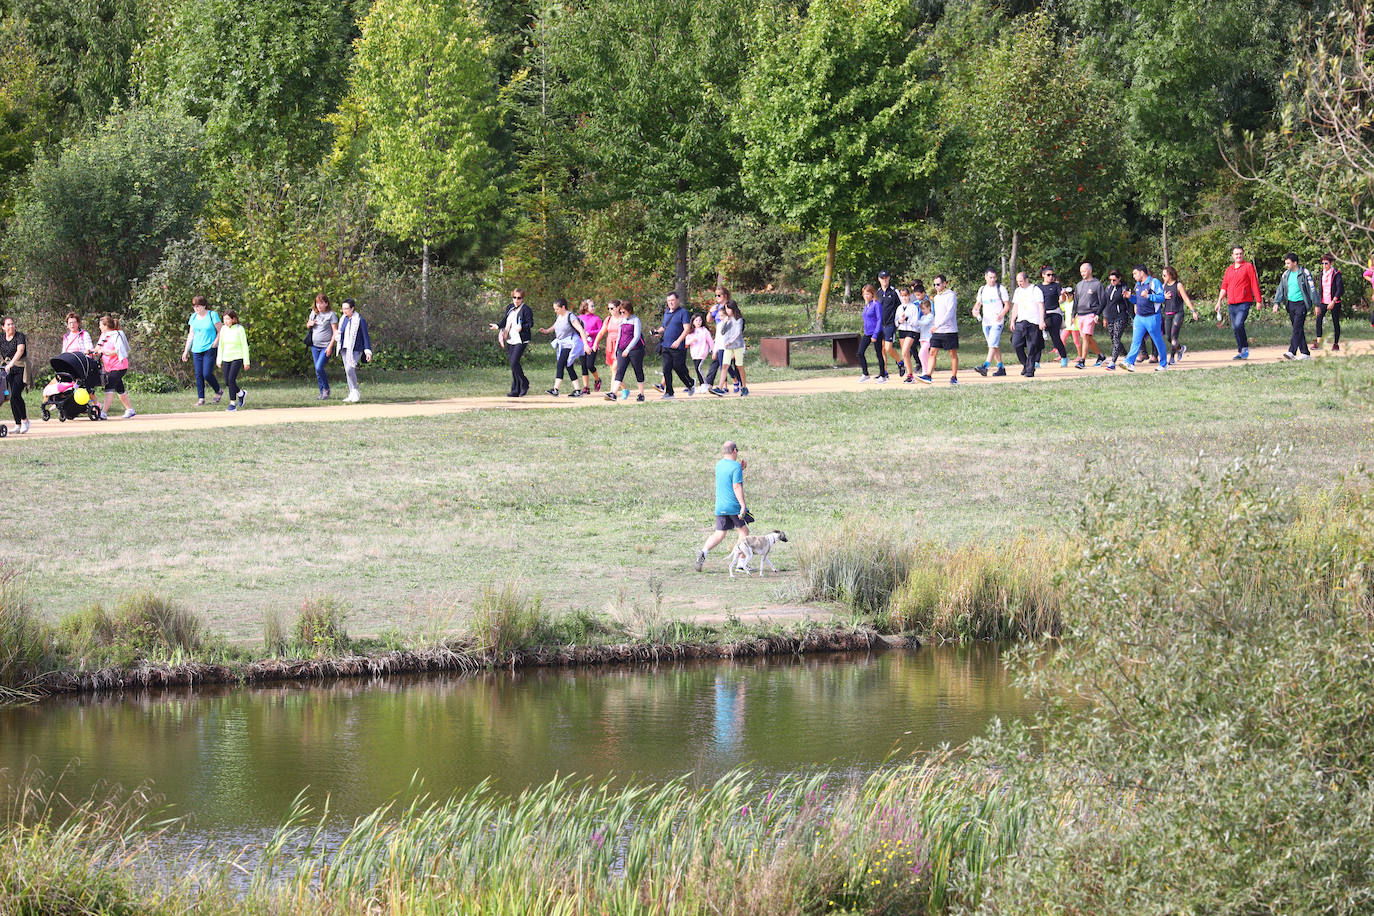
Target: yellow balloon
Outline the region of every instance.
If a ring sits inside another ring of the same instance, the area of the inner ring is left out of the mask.
[[[74,394],[74,399],[79,406],[86,406],[90,401],[90,395],[86,389],[78,387]]]

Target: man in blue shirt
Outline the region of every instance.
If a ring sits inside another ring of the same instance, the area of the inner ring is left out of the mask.
[[[661,326],[656,331],[661,337],[663,383],[660,387],[663,392],[662,399],[675,399],[672,375],[675,371],[683,382],[685,393],[689,397],[694,394],[694,388],[687,367],[687,337],[690,331],[691,322],[688,310],[680,305],[676,292],[669,292],[666,297],[666,308]]]
[[[710,550],[721,543],[729,530],[737,530],[740,539],[748,535],[748,529],[743,519],[746,510],[743,486],[743,473],[746,463],[739,457],[736,443],[727,440],[722,446],[722,456],[715,466],[715,479],[716,489],[714,530],[697,554],[695,569],[701,571]]]
[[[1162,331],[1160,307],[1165,300],[1163,286],[1159,280],[1149,275],[1147,268],[1143,264],[1134,267],[1133,276],[1136,282],[1129,300],[1135,305],[1132,344],[1123,365],[1127,371],[1133,371],[1143,340],[1147,333],[1154,344],[1160,360],[1155,371],[1163,371],[1169,364]]]

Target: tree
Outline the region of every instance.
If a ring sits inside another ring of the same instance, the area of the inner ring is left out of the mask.
[[[568,145],[585,204],[593,210],[614,201],[638,201],[647,207],[655,233],[676,243],[676,289],[686,302],[688,231],[709,212],[728,203],[738,190],[738,145],[727,114],[735,102],[746,57],[741,22],[749,19],[753,0],[590,0],[560,19],[550,53],[556,79],[550,101],[566,127],[562,138]]]
[[[1011,234],[1011,257],[1006,273],[1015,274],[1022,235],[1056,238],[1091,221],[1112,206],[1117,196],[1117,153],[1122,139],[1113,130],[1110,105],[1106,92],[1083,71],[1074,47],[1060,45],[1047,12],[1030,14],[972,65],[968,84],[952,91],[947,104],[958,133],[958,144],[965,166],[962,187],[973,203],[973,217]]]
[[[41,145],[52,137],[51,121],[56,111],[56,102],[45,87],[37,53],[21,21],[9,18],[0,21],[0,225],[11,215],[13,181],[26,171]]]
[[[875,0],[857,5],[850,0],[816,0],[802,13],[781,4],[767,6],[758,12],[748,51],[751,64],[744,81],[735,123],[744,139],[743,184],[748,195],[771,217],[828,234],[824,273],[817,309],[817,326],[823,323],[835,265],[838,234],[871,220],[886,205],[901,211],[924,189],[938,162],[940,132],[932,128],[936,107],[933,85],[923,79],[923,53],[913,34],[918,24],[912,6],[903,0]]]
[[[199,123],[189,117],[133,108],[113,114],[96,130],[37,160],[17,198],[14,218],[5,242],[5,256],[14,273],[18,292],[33,305],[55,307],[70,303],[81,309],[119,310],[128,300],[130,282],[145,275],[159,260],[166,242],[189,234],[206,201],[199,152],[203,137]]]
[[[145,36],[151,8],[150,0],[11,0],[6,5],[13,19],[20,23],[33,49],[37,52],[39,68],[46,83],[45,91],[55,99],[57,128],[63,133],[72,135],[88,125],[98,123],[109,113],[112,105],[126,99],[131,79],[131,54]]]
[[[1302,33],[1312,36],[1310,49],[1304,49],[1284,78],[1281,129],[1262,144],[1263,165],[1238,174],[1265,185],[1270,191],[1297,206],[1305,234],[1349,264],[1361,263],[1367,256],[1374,265],[1374,11],[1369,0],[1360,0],[1314,20]]]
[[[478,218],[497,196],[491,138],[498,121],[490,41],[471,0],[377,0],[362,26],[352,78],[352,93],[362,113],[368,136],[364,167],[371,199],[378,209],[380,226],[401,239],[422,245],[422,303],[428,314],[429,249],[474,229]]]
[[[331,0],[170,0],[155,22],[157,30],[138,56],[140,98],[147,104],[188,112],[203,121],[211,159],[226,176],[229,161],[240,160],[259,168],[271,164],[302,166],[316,163],[326,148],[329,134],[323,118],[337,106],[346,84],[354,24],[350,3]]]
[[[1292,55],[1291,33],[1305,4],[1302,0],[1066,0],[1063,11],[1083,33],[1083,59],[1116,84],[1122,125],[1117,133],[1124,154],[1127,182],[1144,213],[1161,218],[1161,245],[1168,260],[1168,217],[1183,210],[1223,164],[1217,141],[1221,125],[1230,123],[1243,130],[1268,126],[1279,77]]]

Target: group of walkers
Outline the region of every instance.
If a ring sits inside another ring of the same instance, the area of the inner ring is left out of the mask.
[[[1023,377],[1035,377],[1047,340],[1064,368],[1070,364],[1069,344],[1074,347],[1073,364],[1080,371],[1091,366],[1133,372],[1138,364],[1154,361],[1159,372],[1183,358],[1189,348],[1180,340],[1187,315],[1199,321],[1198,307],[1173,266],[1164,267],[1162,279],[1152,276],[1147,265],[1135,266],[1128,286],[1119,270],[1109,270],[1106,284],[1096,277],[1091,262],[1082,262],[1076,284],[1063,284],[1052,266],[1043,267],[1035,284],[1026,272],[1018,272],[1013,291],[1000,284],[997,271],[988,269],[970,310],[980,325],[987,349],[984,362],[972,368],[982,376],[1007,376],[1000,342],[1008,323],[1012,328],[1012,346]],[[889,382],[888,365],[894,363],[904,383],[930,383],[939,350],[950,355],[950,384],[958,385],[958,297],[944,275],[935,275],[930,293],[920,279],[895,288],[887,271],[878,273],[878,284],[863,286],[862,335],[859,344],[860,382]],[[1283,359],[1300,360],[1311,357],[1305,329],[1307,314],[1316,314],[1315,348],[1321,349],[1325,318],[1332,320],[1333,352],[1340,349],[1340,321],[1345,293],[1343,277],[1331,253],[1322,258],[1320,276],[1316,278],[1289,252],[1272,301],[1275,313],[1286,308],[1293,332]],[[1220,323],[1224,302],[1237,345],[1236,361],[1250,358],[1246,322],[1251,309],[1264,306],[1257,273],[1237,245],[1218,292],[1216,315]],[[1109,349],[1105,351],[1096,338],[1102,328],[1108,333]],[[876,374],[870,374],[869,349],[876,364]],[[1374,267],[1364,275],[1374,283]]]
[[[630,400],[631,390],[626,375],[633,372],[637,402],[645,401],[645,362],[649,335],[656,337],[663,378],[654,385],[664,401],[677,398],[674,377],[681,381],[683,393],[692,397],[700,388],[715,396],[748,395],[744,364],[744,316],[727,289],[719,286],[710,311],[692,313],[680,302],[677,292],[667,292],[659,326],[646,333],[644,321],[630,300],[610,299],[604,320],[598,313],[594,299],[583,299],[575,313],[564,298],[554,300],[554,322],[547,328],[535,329],[533,311],[520,288],[514,290],[501,322],[489,324],[505,352],[511,370],[511,387],[506,397],[519,398],[528,395],[531,385],[522,364],[533,334],[551,334],[556,357],[554,379],[546,394],[559,397],[566,372],[572,398],[601,392],[603,384],[598,363],[604,351],[605,366],[613,372],[610,386],[603,396],[607,401]]]

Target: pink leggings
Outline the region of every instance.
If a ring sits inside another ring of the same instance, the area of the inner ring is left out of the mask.
[[[931,371],[931,349],[929,340],[920,340],[919,358],[921,363],[922,375],[929,376]]]

